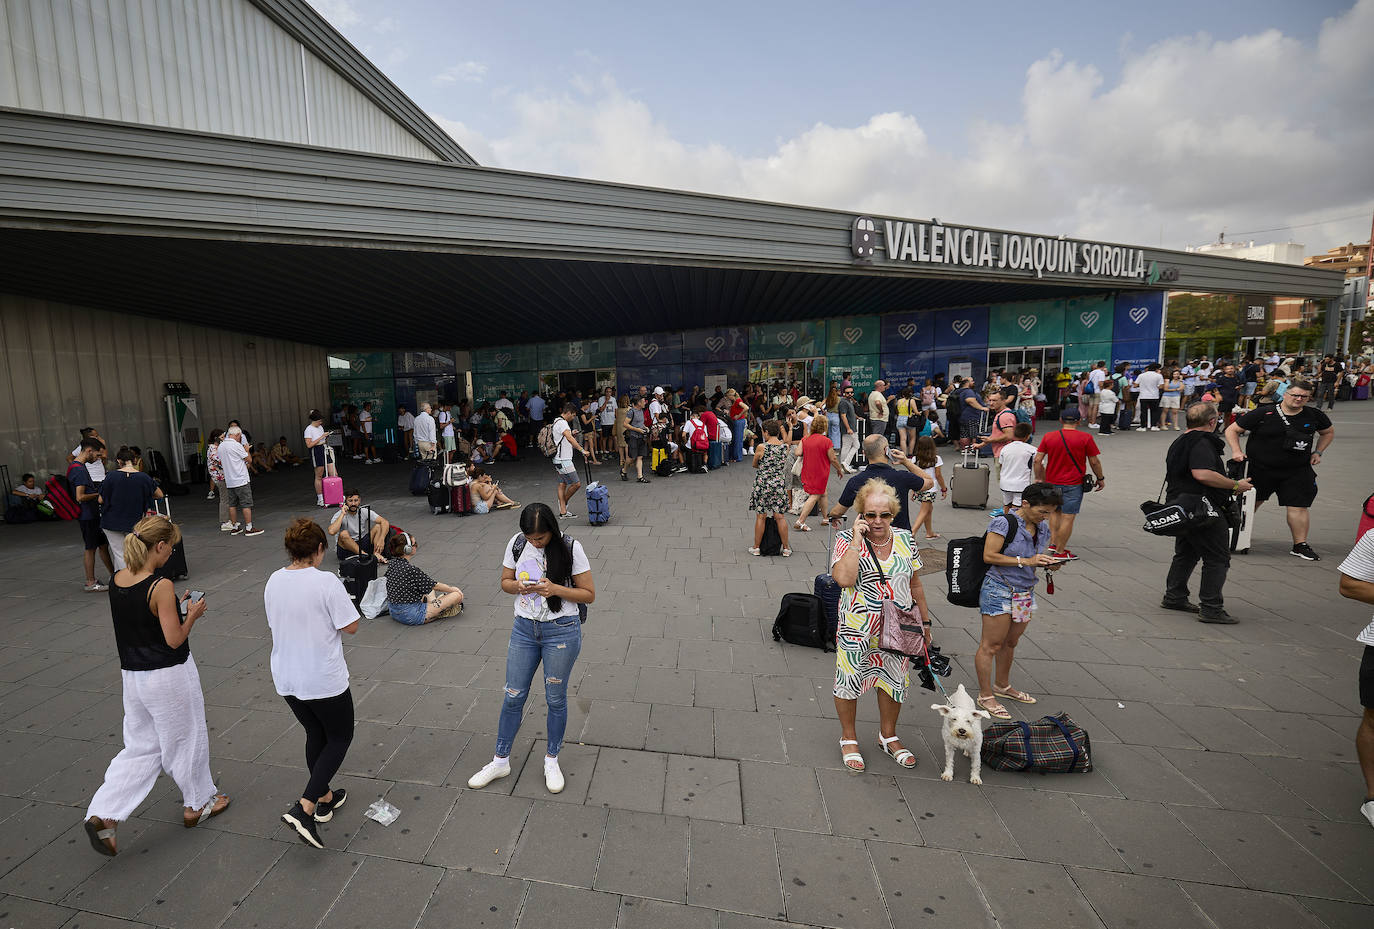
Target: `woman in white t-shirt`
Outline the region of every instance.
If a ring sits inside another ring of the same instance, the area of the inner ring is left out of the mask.
[[[589,562],[580,543],[562,534],[552,509],[543,503],[531,503],[520,513],[520,532],[511,537],[504,551],[501,590],[515,596],[513,630],[508,644],[504,702],[500,714],[494,759],[468,779],[469,788],[480,788],[511,773],[510,757],[534,674],[542,663],[547,709],[547,751],[543,766],[547,789],[558,794],[565,785],[558,761],[567,721],[567,687],[582,641],[582,608],[594,601],[595,589]]]
[[[304,432],[304,439],[314,470],[314,486],[317,498],[316,507],[325,506],[322,490],[322,484],[326,468],[326,446],[329,433],[323,429],[323,415],[317,410],[312,409],[308,414],[309,423]],[[226,513],[222,520],[228,518]]]
[[[309,846],[324,848],[315,824],[331,821],[334,811],[345,804],[346,790],[332,790],[329,782],[341,766],[354,734],[354,708],[349,685],[349,673],[342,647],[342,633],[355,634],[360,616],[338,575],[319,570],[327,548],[326,532],[312,520],[298,517],[285,532],[285,546],[292,563],[271,574],[264,591],[265,610],[272,638],[270,664],[274,685],[305,730],[309,778],[303,794],[281,818]]]
[[[942,471],[943,461],[937,452],[934,439],[930,434],[916,438],[914,460],[917,465],[931,482],[929,489],[916,493],[915,498],[920,505],[918,516],[912,523],[911,533],[914,539],[917,529],[925,526],[925,539],[932,540],[941,538],[933,530],[933,509],[936,498],[935,487],[938,483],[941,500],[947,495],[948,490]]]

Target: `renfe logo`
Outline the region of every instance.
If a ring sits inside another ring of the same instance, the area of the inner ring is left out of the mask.
[[[659,349],[656,343],[651,342],[641,344],[638,350],[640,355],[647,360],[652,359]]]
[[[912,323],[898,325],[898,332],[902,339],[908,341],[917,333],[917,325]]]
[[[1023,315],[1018,317],[1018,323],[1024,331],[1028,331],[1035,326],[1038,321],[1036,315]]]
[[[972,321],[967,319],[960,319],[953,321],[952,326],[953,331],[961,338],[967,334],[971,329],[972,325]]]
[[[725,341],[723,337],[716,336],[706,338],[704,343],[706,348],[712,353],[718,352],[724,347]]]
[[[851,250],[855,261],[870,262],[874,253],[876,241],[876,225],[872,218],[867,216],[859,216],[854,219],[851,228]]]
[[[858,341],[863,336],[863,330],[858,327],[850,327],[844,329],[842,334],[846,341],[851,345]]]
[[[1080,315],[1080,319],[1085,327],[1090,328],[1096,324],[1100,318],[1100,314],[1095,310],[1090,312],[1085,312]]]
[[[1146,307],[1132,307],[1129,312],[1129,317],[1133,323],[1139,325],[1146,319],[1149,314],[1149,309]]]

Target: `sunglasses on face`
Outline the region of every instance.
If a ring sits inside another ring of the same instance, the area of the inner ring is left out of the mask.
[[[889,521],[893,519],[895,514],[888,512],[869,512],[861,514],[866,520],[881,519],[879,520]]]

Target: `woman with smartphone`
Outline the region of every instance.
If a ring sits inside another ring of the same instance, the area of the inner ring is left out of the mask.
[[[511,773],[510,757],[534,674],[542,664],[547,708],[547,743],[544,764],[546,787],[552,794],[562,792],[565,781],[558,762],[567,722],[567,685],[581,647],[583,610],[595,599],[595,588],[590,565],[581,543],[562,533],[552,509],[544,503],[531,503],[521,513],[518,532],[508,542],[503,556],[501,589],[515,598],[513,626],[508,646],[503,705],[500,712],[494,758],[467,781],[470,788],[478,789]]]
[[[157,575],[181,537],[178,527],[162,515],[141,518],[123,540],[125,566],[110,580],[109,597],[122,678],[124,715],[124,747],[111,762],[89,808],[84,828],[94,850],[106,856],[117,854],[116,828],[142,804],[163,770],[168,772],[183,794],[183,825],[189,829],[227,809],[230,798],[217,792],[209,766],[208,735],[200,677],[189,647],[189,632],[207,609],[203,596],[194,599],[188,590],[178,602],[172,582]]]
[[[308,414],[309,423],[304,432],[304,437],[308,453],[314,469],[314,486],[317,499],[316,506],[325,507],[322,485],[326,466],[326,444],[330,433],[323,429],[323,415],[317,410],[312,409]],[[223,488],[220,487],[221,497],[224,493]],[[221,518],[222,522],[227,519],[226,515]]]

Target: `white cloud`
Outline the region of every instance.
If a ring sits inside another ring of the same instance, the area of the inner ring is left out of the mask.
[[[469,60],[448,67],[431,78],[432,82],[438,85],[451,84],[459,82],[480,83],[484,80],[488,68],[484,63]]]
[[[1124,41],[1122,77],[1110,86],[1098,69],[1051,52],[1026,70],[1019,120],[1009,124],[974,122],[966,140],[931,139],[920,125],[920,112],[875,114],[859,126],[836,127],[819,123],[762,157],[748,157],[718,143],[692,143],[676,138],[645,102],[623,92],[610,77],[575,79],[564,94],[511,94],[514,129],[492,139],[454,123],[455,137],[484,164],[804,204],[1180,247],[1212,240],[1222,228],[1242,232],[1364,213],[1366,218],[1295,229],[1291,236],[1313,252],[1366,235],[1374,198],[1374,174],[1367,154],[1374,149],[1374,59],[1363,46],[1374,32],[1374,0],[1360,0],[1352,9],[1323,23],[1317,41],[1306,43],[1272,30],[1223,42],[1201,34],[1170,39],[1136,52]],[[1255,237],[1283,241],[1283,232]]]
[[[359,25],[362,21],[362,16],[349,0],[310,0],[312,7],[332,25],[341,31],[346,31],[351,27]]]

